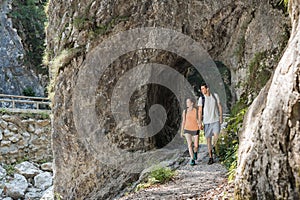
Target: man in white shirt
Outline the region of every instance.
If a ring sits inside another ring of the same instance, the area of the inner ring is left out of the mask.
[[[212,145],[212,138],[214,135],[214,139],[213,141],[214,145],[216,144],[220,130],[220,126],[223,122],[222,113],[222,108],[218,95],[215,93],[211,93],[207,84],[202,84],[201,87],[201,91],[204,97],[200,97],[198,101],[199,111],[199,121],[201,125],[200,125],[202,130],[203,129],[202,124],[202,120],[203,120],[204,128],[204,133],[206,138],[208,149],[209,156],[209,160],[208,165],[213,164]],[[202,118],[201,116],[203,116],[203,119]]]

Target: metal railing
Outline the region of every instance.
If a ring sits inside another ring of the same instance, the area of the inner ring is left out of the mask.
[[[38,97],[22,96],[14,95],[0,94],[0,108],[15,112],[24,112],[28,111],[33,112],[48,112],[51,110],[50,106],[50,102],[51,103],[49,99],[44,97]]]

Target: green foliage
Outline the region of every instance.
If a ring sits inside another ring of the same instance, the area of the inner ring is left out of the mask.
[[[228,170],[228,177],[229,181],[233,180],[234,178],[237,165],[237,155],[239,142],[238,141],[238,132],[240,131],[247,108],[240,110],[236,115],[232,116],[228,119],[228,125],[225,130],[225,133],[220,135],[218,141],[216,150],[221,162]]]
[[[286,12],[288,8],[288,4],[289,0],[282,0],[278,3],[278,6],[284,7],[283,8]]]
[[[7,113],[7,110],[4,108],[0,108],[0,114],[2,114],[2,115]]]
[[[231,109],[231,115],[234,116],[238,114],[241,110],[246,108],[247,106],[246,100],[242,98],[237,102],[235,103],[237,104],[233,105],[233,107]]]
[[[33,88],[29,87],[25,87],[27,88],[23,89],[23,92],[22,92],[24,96],[32,96],[32,97],[36,96],[35,92],[34,92]]]
[[[62,197],[58,192],[54,192],[54,199],[57,200],[61,200],[62,198]]]
[[[47,159],[43,158],[43,159],[37,161],[38,164],[43,164],[49,162]]]
[[[252,89],[256,91],[260,91],[260,90],[267,82],[271,76],[271,72],[266,69],[267,68],[262,62],[263,60],[267,58],[267,52],[259,52],[255,54],[249,65],[249,74],[247,83],[247,87]]]
[[[127,21],[128,19],[128,17],[124,16],[117,16],[119,17],[112,18],[108,23],[94,26],[92,26],[92,28],[89,34],[90,37],[93,38],[97,36],[98,35],[103,35],[107,33],[117,24],[123,21]]]
[[[27,66],[32,66],[36,70],[41,73],[48,74],[48,71],[42,67],[42,60],[43,54],[45,47],[44,43],[45,35],[45,24],[47,19],[45,14],[44,7],[48,0],[29,0],[25,1],[21,0],[14,0],[12,4],[14,10],[10,14],[14,25],[21,33],[23,32],[25,34],[20,34],[22,38],[24,47],[26,53],[25,56],[24,61]]]
[[[206,144],[206,139],[204,133],[204,131],[202,130],[200,130],[199,137],[199,144]]]
[[[40,120],[48,119],[50,118],[49,113],[45,112],[37,113],[32,113],[28,112],[26,113],[20,113],[19,116],[21,119],[31,119],[29,118],[38,119],[42,119]]]
[[[46,112],[34,113],[27,111],[29,112],[21,112],[19,113],[11,112],[8,110],[4,108],[0,108],[0,114],[4,115],[5,114],[17,116],[21,119],[24,120],[32,118],[33,119],[38,119],[42,120],[46,119],[50,119],[50,117],[49,113]]]
[[[50,119],[50,117],[49,113],[45,112],[41,112],[40,114],[39,112],[39,118],[44,119]]]
[[[15,172],[15,170],[14,165],[4,165],[3,167],[6,171],[7,175],[12,176]]]
[[[264,52],[259,52],[254,55],[248,66],[248,73],[247,78],[245,82],[241,83],[241,85],[244,89],[244,93],[241,96],[240,106],[243,108],[244,105],[249,105],[254,99],[258,94],[260,91],[266,84],[270,78],[272,74],[271,71],[272,71],[271,66],[267,66],[269,65],[268,60],[271,59],[271,58],[273,54],[277,54],[273,52],[263,51]]]
[[[238,58],[240,62],[241,60],[244,55],[245,48],[245,44],[246,40],[245,41],[245,36],[241,36],[239,40],[237,42],[237,47],[234,52],[234,53]]]
[[[78,29],[79,30],[83,29],[84,27],[85,29],[86,23],[90,22],[89,21],[88,18],[80,16],[79,17],[75,17],[73,21],[73,23],[74,27]]]
[[[23,163],[21,162],[29,161],[29,157],[30,156],[26,155],[22,158],[17,160],[16,164]]]
[[[147,181],[138,185],[137,186],[135,190],[138,191],[145,188],[149,187],[155,184],[161,184],[170,181],[176,174],[177,173],[169,168],[165,167],[156,167],[149,175]]]
[[[155,182],[160,183],[164,183],[170,180],[171,180],[171,179],[175,174],[175,172],[169,168],[161,167],[160,167],[156,169],[151,172],[149,177],[155,181]]]

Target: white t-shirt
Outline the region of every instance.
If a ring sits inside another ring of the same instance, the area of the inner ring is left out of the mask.
[[[219,109],[218,105],[220,103],[220,101],[218,95],[215,93],[214,93],[215,98],[210,94],[210,96],[208,96],[204,95],[205,100],[204,104],[204,108],[203,113],[204,111],[203,119],[203,123],[206,124],[213,123],[219,121]],[[200,97],[198,101],[198,106],[201,106],[202,108],[202,97]],[[215,101],[215,99],[216,97],[216,101],[217,99],[218,104]]]

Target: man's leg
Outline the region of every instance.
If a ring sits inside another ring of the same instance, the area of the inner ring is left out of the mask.
[[[217,143],[220,131],[220,126],[219,122],[218,122],[214,124],[213,131],[214,135],[213,140],[213,149],[215,155],[216,153],[216,151]]]
[[[209,165],[213,163],[212,150],[212,137],[208,137],[206,138],[208,150],[209,156],[209,162],[208,163]]]
[[[220,135],[218,133],[214,133],[213,140],[213,153],[216,154],[216,147],[218,139],[218,135]]]
[[[209,153],[209,157],[212,158],[212,138],[211,137],[207,137],[206,139],[207,143],[208,153]]]
[[[218,139],[219,133],[214,133],[213,140],[213,146],[216,146]]]

